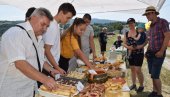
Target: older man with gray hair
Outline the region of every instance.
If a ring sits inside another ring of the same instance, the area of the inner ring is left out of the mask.
[[[51,89],[55,89],[55,84],[56,84],[54,79],[47,76],[41,73],[42,68],[44,68],[53,75],[59,72],[55,70],[48,64],[48,63],[44,61],[44,56],[43,43],[41,40],[41,36],[47,29],[50,23],[53,19],[52,15],[51,14],[47,9],[43,8],[37,8],[32,14],[28,21],[23,23],[18,24],[15,26],[8,29],[2,36],[0,52],[0,97],[33,97],[35,85],[36,85],[36,81],[38,81],[44,84],[47,88]]]

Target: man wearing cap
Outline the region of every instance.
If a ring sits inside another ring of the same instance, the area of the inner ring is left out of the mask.
[[[153,91],[147,96],[150,97],[163,97],[161,92],[162,92],[161,80],[159,78],[163,62],[164,62],[166,51],[170,35],[169,25],[167,21],[167,20],[161,18],[157,16],[159,13],[160,12],[156,11],[155,7],[151,6],[150,6],[148,7],[147,7],[143,16],[146,16],[147,20],[152,22],[149,29],[147,34],[148,34],[149,43],[148,48],[146,54],[148,65],[149,72],[151,75],[151,76],[153,83]]]
[[[123,45],[126,49],[127,48],[128,57],[129,57],[128,59],[131,71],[132,83],[133,84],[129,87],[131,91],[132,90],[134,89],[138,91],[136,92],[138,93],[143,91],[144,90],[144,86],[143,85],[144,79],[141,67],[142,67],[144,56],[144,47],[146,44],[146,39],[142,39],[143,35],[141,35],[138,41],[137,42],[134,38],[138,37],[141,33],[140,34],[136,31],[135,27],[135,23],[136,23],[134,18],[129,18],[127,21],[127,23],[129,27],[129,31],[124,35]],[[140,85],[138,89],[137,88],[136,83],[136,79],[138,78]],[[138,43],[140,39],[143,42]]]

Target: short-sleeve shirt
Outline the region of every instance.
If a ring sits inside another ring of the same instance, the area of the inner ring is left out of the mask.
[[[83,53],[87,54],[85,53],[89,53],[87,55],[89,55],[90,51],[90,36],[94,36],[94,31],[91,25],[88,25],[86,28],[86,29],[84,33],[81,37],[81,51],[82,49]],[[88,57],[89,57],[90,56],[88,56]]]
[[[29,38],[25,30],[22,29],[18,27],[13,27],[9,29],[2,35],[0,51],[0,93],[0,97],[33,97],[34,86],[36,83],[37,82],[33,80],[24,75],[22,72],[15,67],[15,61],[21,60],[25,60],[26,61],[32,66],[36,69],[38,70],[37,58],[35,49],[33,45],[33,41],[37,49],[38,53],[40,59],[41,67],[43,67],[44,60],[42,60],[44,52],[42,52],[43,47],[44,46],[39,43],[43,43],[39,40],[37,41],[33,30],[32,27],[29,22],[25,22],[25,23],[18,24],[25,28],[28,32],[29,35],[31,36],[32,40]]]
[[[115,45],[115,48],[121,47],[121,46],[123,42],[122,40],[118,40],[116,41],[115,41],[113,45]]]
[[[45,44],[52,45],[52,46],[51,50],[50,50],[56,62],[57,63],[58,63],[60,56],[60,30],[59,25],[55,19],[50,23],[50,25],[47,30],[45,34],[43,35],[43,39]]]
[[[67,32],[65,36],[61,39],[61,55],[66,58],[72,58],[74,55],[74,50],[80,49],[78,42],[78,36],[76,36],[72,34],[69,32]]]
[[[148,49],[155,52],[155,51],[159,51],[161,48],[163,44],[164,38],[164,33],[166,33],[170,31],[169,28],[169,23],[164,19],[158,17],[156,22],[155,23],[151,23],[150,28],[148,32],[149,46],[148,45],[149,48]]]
[[[106,44],[107,42],[107,34],[104,32],[100,32],[99,35],[99,42],[102,44]]]

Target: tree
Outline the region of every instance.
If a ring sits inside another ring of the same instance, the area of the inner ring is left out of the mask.
[[[119,30],[120,35],[121,33],[122,28],[123,30],[123,26],[121,22],[117,22],[115,26],[115,29]]]

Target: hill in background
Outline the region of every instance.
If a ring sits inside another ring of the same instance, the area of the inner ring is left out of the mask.
[[[24,22],[22,21],[0,21],[0,36],[9,28],[19,23]]]
[[[101,19],[94,18],[94,20],[93,18],[91,24],[97,23],[102,24],[109,23],[118,22],[114,20]]]
[[[118,22],[114,20],[102,19],[93,18],[91,22],[91,24],[96,24],[94,23],[100,24],[111,23],[116,22]],[[68,21],[68,24],[71,24],[74,20],[75,19],[71,19],[69,23]]]
[[[0,21],[0,36],[9,28],[12,26],[13,26],[19,23],[24,22],[22,21]],[[105,24],[109,23],[118,22],[113,20],[101,19],[93,18],[91,24]],[[71,22],[67,23],[70,24],[73,22],[73,19],[69,21]]]

